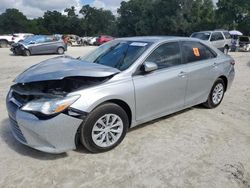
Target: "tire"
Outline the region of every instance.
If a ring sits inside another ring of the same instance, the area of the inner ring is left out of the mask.
[[[225,53],[223,54],[228,54],[229,50],[229,47],[227,46],[225,46],[223,52]]]
[[[7,40],[0,40],[0,48],[5,48],[9,46],[9,44]]]
[[[25,57],[26,56],[30,56],[31,54],[29,50],[25,49],[24,52]]]
[[[91,112],[86,119],[86,121],[81,125],[80,130],[80,138],[81,142],[85,147],[88,150],[93,153],[97,153],[109,151],[119,145],[124,138],[127,132],[129,124],[129,120],[126,111],[118,105],[111,103],[107,103],[98,107]],[[109,125],[107,125],[107,119],[109,119]],[[114,126],[112,129],[112,125]]]
[[[222,101],[224,97],[225,91],[225,85],[224,81],[220,78],[218,78],[215,82],[210,92],[207,100],[204,104],[204,106],[210,109],[215,108],[220,105],[220,104]]]
[[[63,47],[59,47],[57,50],[57,53],[61,55],[64,54],[65,51]]]

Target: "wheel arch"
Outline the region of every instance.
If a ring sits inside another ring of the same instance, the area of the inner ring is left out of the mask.
[[[116,104],[122,108],[126,113],[128,117],[129,121],[129,128],[131,127],[132,121],[132,111],[129,105],[124,101],[120,99],[109,99],[111,100],[107,100],[96,106],[96,108],[106,103],[112,103]]]
[[[228,80],[226,76],[222,75],[219,77],[217,77],[223,80],[225,84],[225,93],[227,90],[228,84]]]

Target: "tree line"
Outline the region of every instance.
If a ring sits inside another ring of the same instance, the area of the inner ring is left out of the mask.
[[[150,35],[178,35],[187,36],[195,31],[219,29],[225,29],[229,30],[236,29],[242,31],[245,35],[250,35],[250,0],[219,0],[215,6],[211,0],[131,0],[126,2],[122,1],[116,16],[109,10],[100,9],[86,5],[82,6],[79,12],[73,6],[64,10],[64,14],[57,11],[46,11],[42,17],[32,19],[28,19],[23,13],[16,9],[6,9],[4,13],[0,14],[0,34],[27,32],[37,34],[75,34],[81,36],[91,36],[101,34],[106,34],[114,36],[127,36]]]

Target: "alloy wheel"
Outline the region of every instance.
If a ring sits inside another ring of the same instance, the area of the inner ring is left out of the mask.
[[[105,114],[105,115],[98,119],[93,127],[92,132],[92,139],[95,144],[100,147],[109,147],[113,145],[118,141],[121,136],[122,135],[124,126],[123,127],[123,122],[119,116],[115,114]]]

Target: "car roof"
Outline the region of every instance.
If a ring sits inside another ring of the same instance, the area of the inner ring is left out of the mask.
[[[193,32],[196,33],[200,33],[213,32],[230,32],[227,30],[205,30],[207,31],[203,31]]]
[[[131,37],[119,38],[116,40],[123,40],[130,41],[143,42],[156,43],[165,41],[176,40],[184,40],[197,41],[197,39],[186,37],[170,36],[139,36],[137,37]]]

